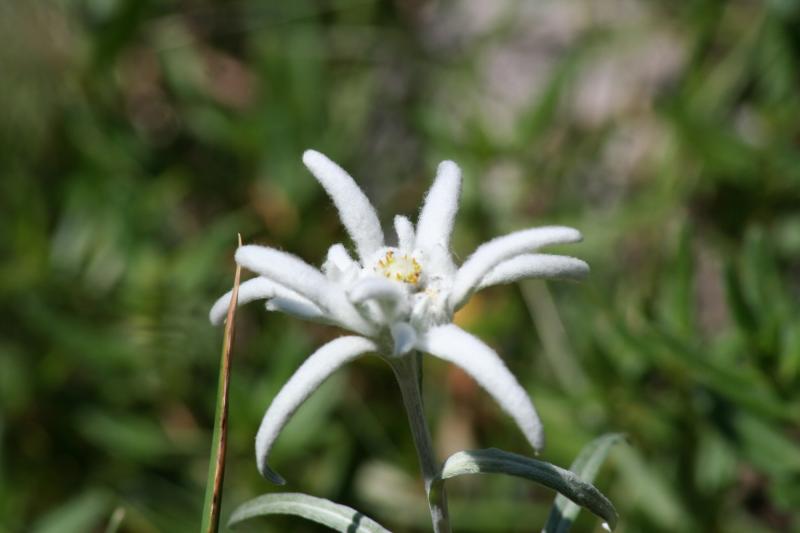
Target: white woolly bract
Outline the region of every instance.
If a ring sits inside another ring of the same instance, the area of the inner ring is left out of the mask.
[[[311,302],[296,292],[273,281],[262,277],[257,277],[241,283],[239,289],[237,301],[237,305],[242,305],[260,299],[267,299],[279,296],[283,298],[294,300],[313,306]],[[218,299],[212,307],[209,313],[209,319],[215,325],[219,324],[225,319],[232,295],[232,291],[229,291]]]
[[[328,280],[338,284],[346,284],[352,282],[358,277],[361,267],[359,263],[354,261],[342,244],[337,243],[331,246],[328,251],[325,261],[322,266],[322,271],[328,279]]]
[[[350,175],[335,163],[322,154],[313,150],[307,150],[303,155],[303,161],[307,167],[317,179],[329,195],[339,212],[340,218],[348,233],[355,244],[362,262],[384,244],[384,237],[378,217],[372,205]]]
[[[436,179],[426,196],[417,224],[416,247],[428,253],[436,249],[449,250],[449,245],[460,197],[461,185],[461,173],[459,167],[451,161],[444,161],[438,166]]]
[[[325,323],[329,322],[326,316],[319,307],[310,302],[280,297],[274,297],[266,303],[267,310],[280,312],[305,320]]]
[[[452,324],[448,324],[430,329],[417,340],[417,348],[459,366],[481,385],[515,421],[533,448],[538,452],[543,446],[544,440],[542,424],[528,395],[495,352],[478,339]]]
[[[412,251],[415,243],[415,232],[413,224],[407,217],[398,214],[394,219],[394,226],[398,239],[398,247],[401,251],[409,253]]]
[[[397,304],[406,299],[407,294],[400,283],[392,281],[384,277],[372,276],[363,279],[356,283],[349,291],[350,300],[354,303],[362,303],[369,299],[373,299],[388,303]]]
[[[272,470],[267,463],[268,455],[279,433],[299,406],[336,370],[348,362],[366,353],[376,351],[376,345],[371,340],[356,336],[339,337],[324,345],[311,355],[297,370],[272,401],[264,416],[256,437],[256,456],[258,468],[263,476],[278,484],[286,483],[282,477]]]
[[[358,263],[355,262],[345,248],[341,243],[336,243],[329,248],[326,258],[326,263],[330,264],[343,271],[349,270],[354,267],[358,267]]]
[[[384,324],[391,322],[397,316],[405,313],[409,310],[408,295],[401,283],[391,281],[385,277],[371,276],[359,281],[349,290],[348,295],[351,301],[357,305],[369,304],[373,303],[379,307],[369,314],[375,320]]]
[[[512,283],[523,279],[532,278],[569,279],[575,280],[584,278],[589,272],[589,264],[579,259],[567,256],[547,254],[524,254],[501,262],[489,271],[482,279],[477,290],[495,285]]]
[[[496,238],[481,245],[475,251],[464,263],[457,272],[449,298],[448,302],[453,310],[459,309],[477,287],[483,277],[494,267],[504,261],[517,255],[534,251],[541,247],[549,245],[576,242],[581,241],[581,233],[572,228],[559,226],[548,226],[518,231]]]
[[[332,286],[321,272],[301,259],[289,253],[259,245],[246,245],[236,249],[235,260],[241,266],[268,278],[273,279],[297,292],[320,306],[326,307],[326,302],[330,297],[329,290]]]
[[[318,270],[297,257],[287,253],[267,247],[255,245],[246,245],[239,248],[235,255],[235,259],[241,266],[274,280],[295,291],[309,300],[330,315],[331,319],[358,333],[370,335],[374,330],[353,307],[339,286],[331,282]]]

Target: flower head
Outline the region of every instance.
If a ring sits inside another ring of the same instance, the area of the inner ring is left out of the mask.
[[[491,394],[519,426],[532,446],[538,450],[544,441],[541,424],[529,397],[494,351],[479,340],[451,323],[454,314],[477,290],[526,278],[583,278],[589,271],[587,263],[573,257],[537,253],[544,246],[581,241],[578,230],[559,226],[541,227],[514,232],[481,244],[461,266],[455,264],[449,246],[461,189],[461,173],[455,162],[442,162],[415,225],[402,214],[394,218],[397,246],[386,245],[378,216],[366,196],[346,172],[318,151],[305,151],[303,161],[330,196],[355,247],[356,259],[339,243],[330,247],[320,270],[292,255],[273,248],[255,245],[241,246],[234,259],[242,266],[259,275],[240,285],[238,303],[267,299],[267,308],[309,320],[333,324],[358,334],[331,340],[308,358],[274,399],[263,419],[255,444],[259,468],[265,476],[279,483],[283,480],[266,465],[267,455],[284,424],[304,400],[337,368],[363,354],[374,352],[385,357],[400,357],[416,349],[460,366]],[[223,320],[231,297],[230,292],[219,299],[211,309],[210,318],[215,324]]]

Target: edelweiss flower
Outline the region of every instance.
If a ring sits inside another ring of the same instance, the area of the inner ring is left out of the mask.
[[[477,290],[526,278],[581,278],[589,272],[586,262],[567,256],[534,253],[544,246],[581,241],[581,234],[573,228],[554,226],[517,231],[482,244],[460,267],[456,266],[448,248],[461,190],[460,168],[451,161],[442,162],[419,215],[416,227],[404,215],[394,217],[397,246],[387,246],[377,214],[365,195],[346,172],[322,154],[309,150],[303,154],[303,161],[331,197],[356,248],[357,260],[352,257],[341,243],[331,246],[321,270],[286,252],[252,244],[240,247],[234,256],[238,264],[260,275],[240,285],[238,299],[239,304],[266,298],[267,308],[310,320],[339,326],[358,335],[340,337],[319,348],[305,361],[273,400],[265,415],[256,438],[257,463],[262,475],[279,484],[284,480],[267,466],[268,453],[285,423],[308,396],[340,366],[371,351],[386,358],[401,357],[416,349],[458,365],[476,380],[516,422],[536,451],[543,445],[542,426],[530,398],[495,352],[480,340],[451,323],[453,315]],[[212,323],[223,321],[231,296],[231,292],[220,298],[209,312]]]

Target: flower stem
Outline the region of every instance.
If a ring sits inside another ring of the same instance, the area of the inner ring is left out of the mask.
[[[439,471],[439,467],[434,454],[430,434],[423,410],[421,391],[421,361],[417,354],[412,352],[402,357],[389,359],[390,364],[394,372],[401,390],[402,397],[409,421],[410,427],[417,452],[427,494],[433,527],[435,533],[450,533],[449,519],[446,494],[443,488],[439,490],[432,490],[432,485]]]

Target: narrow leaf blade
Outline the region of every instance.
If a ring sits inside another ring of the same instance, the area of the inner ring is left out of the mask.
[[[388,533],[388,530],[365,515],[347,506],[335,503],[328,500],[299,493],[278,493],[263,495],[244,503],[233,512],[228,523],[228,527],[233,527],[242,522],[255,517],[276,514],[287,514],[302,517],[326,526],[334,530],[345,533]]]
[[[590,483],[582,480],[574,473],[546,462],[497,449],[491,448],[483,450],[462,451],[452,455],[445,461],[439,476],[434,482],[432,490],[441,490],[442,481],[457,476],[471,474],[500,473],[525,478],[554,490],[603,519],[609,529],[614,529],[617,519],[617,513],[610,501]]]
[[[126,512],[124,507],[118,506],[120,507],[116,507],[109,519],[109,521],[105,530],[105,533],[117,533],[125,517]]]
[[[593,481],[611,449],[617,443],[624,440],[624,436],[620,434],[606,434],[592,441],[583,448],[570,467],[570,471],[578,475],[580,479],[588,483]],[[544,533],[566,533],[570,528],[581,508],[560,493],[556,498],[544,529]]]

